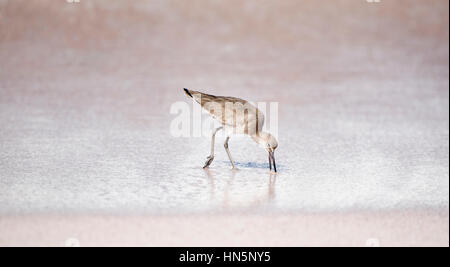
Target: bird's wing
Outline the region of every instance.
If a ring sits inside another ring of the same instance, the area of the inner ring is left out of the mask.
[[[185,89],[186,94],[191,97],[202,106],[202,108],[209,112],[211,116],[220,122],[224,125],[235,128],[238,133],[252,134],[261,130],[264,123],[264,116],[261,111],[247,101],[236,97],[216,96],[196,91]]]

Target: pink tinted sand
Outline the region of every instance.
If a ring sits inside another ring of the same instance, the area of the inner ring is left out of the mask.
[[[400,212],[342,213],[324,214],[270,215],[222,215],[148,216],[36,216],[1,217],[0,222],[0,246],[449,246],[449,217],[448,210],[427,212],[422,211]]]

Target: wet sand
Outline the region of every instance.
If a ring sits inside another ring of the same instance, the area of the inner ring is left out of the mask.
[[[0,223],[0,245],[59,245],[70,236],[78,236],[83,244],[204,245],[254,245],[364,245],[368,237],[379,238],[381,245],[448,245],[449,169],[449,60],[448,1],[382,1],[377,3],[356,0],[326,1],[191,1],[139,1],[132,5],[126,1],[83,1],[72,4],[62,1],[0,1]],[[275,177],[267,172],[267,154],[248,138],[230,138],[230,151],[240,171],[232,172],[222,146],[224,136],[218,136],[215,160],[208,172],[200,169],[209,153],[210,137],[177,138],[170,133],[170,123],[177,116],[169,111],[178,100],[191,104],[182,91],[183,86],[217,95],[238,96],[252,101],[279,102],[277,163],[280,171]],[[113,235],[115,226],[124,234]]]

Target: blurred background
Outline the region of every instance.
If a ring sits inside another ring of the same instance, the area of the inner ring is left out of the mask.
[[[359,211],[444,210],[444,234],[448,245],[449,139],[449,2],[445,0],[381,0],[377,2],[362,0],[283,0],[105,1],[81,0],[77,3],[64,0],[14,1],[0,0],[0,215],[113,213],[154,214],[173,214],[197,212],[238,212],[250,213]],[[209,172],[200,169],[209,152],[209,138],[175,138],[170,136],[170,105],[177,101],[189,101],[180,90],[184,87],[218,95],[235,96],[254,101],[279,101],[279,146],[277,160],[280,171],[276,178],[268,176],[266,154],[249,140],[230,140],[231,152],[241,171],[232,173],[219,139],[216,158]]]

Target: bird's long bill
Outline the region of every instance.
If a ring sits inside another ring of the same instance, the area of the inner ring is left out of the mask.
[[[271,159],[271,161],[273,164],[274,172],[277,172],[275,158],[273,150],[272,152],[269,152],[269,159]],[[269,163],[270,165],[270,160]]]

